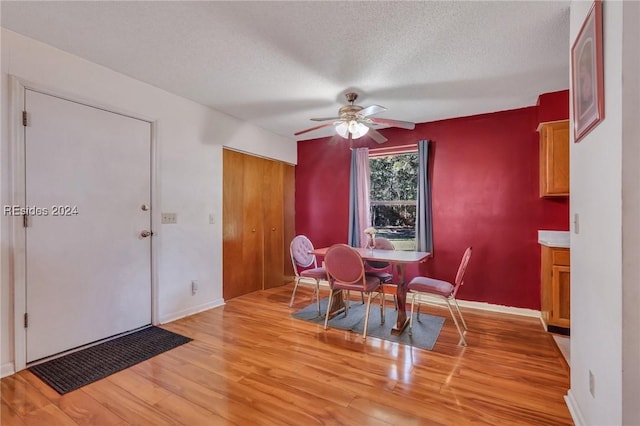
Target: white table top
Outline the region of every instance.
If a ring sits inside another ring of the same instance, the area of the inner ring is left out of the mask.
[[[359,253],[362,258],[366,260],[381,261],[392,263],[420,263],[425,261],[432,256],[430,252],[411,251],[370,249],[364,248],[355,248]],[[312,250],[312,253],[318,256],[324,256],[329,248],[328,247]]]

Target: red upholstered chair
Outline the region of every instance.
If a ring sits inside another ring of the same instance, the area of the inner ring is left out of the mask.
[[[367,302],[363,335],[363,339],[366,339],[372,293],[377,291],[380,298],[381,322],[384,323],[384,310],[383,295],[381,291],[381,282],[379,278],[365,274],[363,261],[359,253],[351,247],[345,244],[337,244],[330,247],[324,258],[325,266],[329,280],[330,292],[329,301],[325,318],[324,328],[327,329],[330,312],[334,294],[338,291],[342,291],[342,297],[346,304],[344,308],[345,315],[348,315],[349,305],[349,299],[344,297],[344,293],[352,290],[362,292],[367,295]]]
[[[394,284],[389,284],[393,279],[393,265],[387,262],[373,261],[367,260],[365,263],[365,272],[367,275],[374,276],[380,279],[383,284],[387,284],[384,287],[384,293],[393,294],[394,304],[397,311],[396,287]],[[374,249],[381,250],[395,250],[395,247],[392,242],[385,238],[377,237],[375,239]]]
[[[465,330],[467,330],[467,326],[458,305],[457,301],[455,297],[460,287],[464,282],[464,277],[472,252],[472,247],[468,247],[463,256],[453,284],[449,282],[421,276],[418,276],[411,280],[408,286],[408,291],[412,293],[410,324],[410,334],[413,323],[413,318],[414,306],[417,298],[418,307],[417,316],[417,320],[419,320],[421,297],[425,295],[443,299],[446,303],[459,334],[463,345],[466,346],[466,341],[450,303],[453,302],[459,315]]]
[[[303,235],[298,235],[291,241],[290,248],[290,253],[295,275],[294,283],[294,287],[289,306],[290,308],[293,304],[297,288],[301,284],[309,284],[314,286],[314,292],[312,298],[315,297],[319,316],[320,314],[319,289],[320,281],[327,281],[327,273],[325,268],[317,266],[316,256],[310,253],[314,248],[309,238]]]

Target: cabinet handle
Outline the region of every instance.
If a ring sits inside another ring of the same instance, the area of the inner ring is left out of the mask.
[[[252,232],[256,232],[256,229],[254,228],[253,227]]]
[[[276,230],[275,226],[273,229],[272,227],[272,231],[275,231]]]

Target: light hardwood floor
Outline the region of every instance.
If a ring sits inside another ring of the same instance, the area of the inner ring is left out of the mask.
[[[290,313],[309,303],[310,291],[300,289],[293,309],[287,307],[292,284],[228,300],[227,305],[163,325],[167,329],[192,337],[194,341],[61,397],[28,371],[22,371],[1,381],[1,425],[10,425],[296,425],[328,424],[359,425],[569,425],[573,424],[563,398],[569,387],[569,370],[550,334],[544,332],[538,319],[467,309],[463,310],[469,329],[466,335],[469,347],[458,346],[457,332],[448,318],[432,352],[368,337],[364,343],[358,334],[337,330],[324,331],[321,326],[291,318]],[[448,316],[443,308],[423,308],[423,312]]]

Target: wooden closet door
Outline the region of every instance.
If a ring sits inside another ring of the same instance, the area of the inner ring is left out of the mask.
[[[283,193],[284,199],[283,203],[284,219],[284,239],[283,243],[284,261],[284,270],[285,280],[289,281],[293,280],[294,274],[292,263],[290,259],[290,244],[295,236],[295,166],[283,163]]]
[[[284,240],[283,179],[283,163],[269,160],[263,160],[263,178],[264,188],[262,200],[264,219],[264,288],[270,288],[282,285],[284,282]]]
[[[263,252],[262,197],[262,160],[255,157],[224,149],[223,154],[223,298],[229,299],[258,290],[262,288]]]

